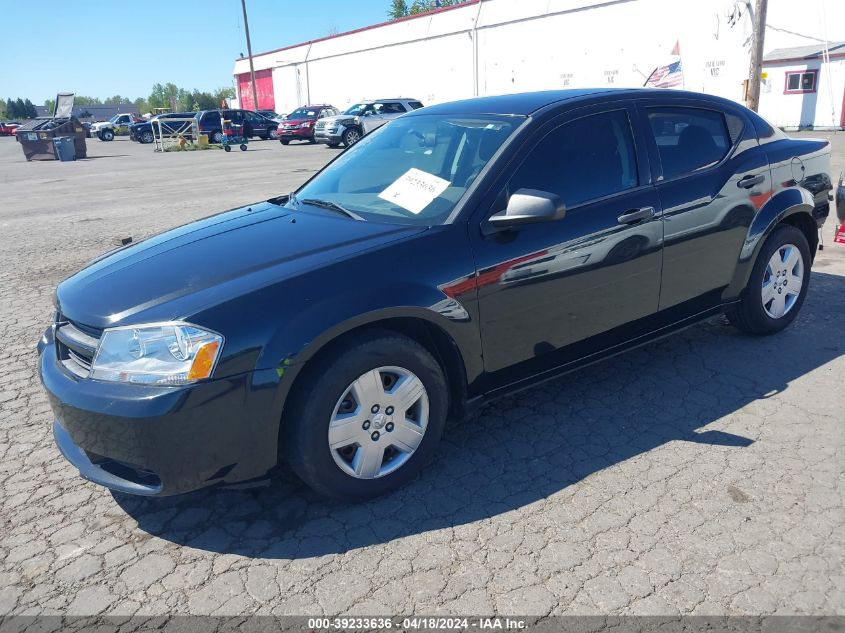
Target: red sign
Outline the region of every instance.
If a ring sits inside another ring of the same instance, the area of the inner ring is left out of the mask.
[[[845,244],[845,224],[839,225],[839,227],[835,237],[834,242]]]

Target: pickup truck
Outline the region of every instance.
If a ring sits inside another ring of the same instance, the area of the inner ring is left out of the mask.
[[[107,122],[99,122],[92,124],[90,131],[92,136],[96,136],[103,141],[112,141],[116,135],[129,135],[129,126],[134,123],[139,123],[144,120],[135,115],[130,113],[121,113],[113,116]]]

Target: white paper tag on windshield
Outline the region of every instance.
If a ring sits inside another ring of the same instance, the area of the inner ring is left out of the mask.
[[[450,182],[416,168],[411,168],[379,194],[378,197],[402,207],[412,213],[418,214],[448,187]]]

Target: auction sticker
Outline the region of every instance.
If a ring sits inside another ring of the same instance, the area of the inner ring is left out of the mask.
[[[380,193],[378,197],[401,207],[414,214],[418,214],[448,187],[450,182],[434,175],[415,168],[411,168]]]

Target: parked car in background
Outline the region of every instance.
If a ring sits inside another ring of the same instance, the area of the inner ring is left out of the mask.
[[[129,130],[129,134],[130,140],[139,142],[143,144],[148,144],[154,142],[153,125],[152,121],[159,120],[162,127],[162,131],[166,134],[177,133],[184,130],[183,135],[187,138],[192,138],[188,124],[182,121],[176,122],[169,126],[167,125],[166,120],[175,118],[184,119],[195,117],[196,112],[177,112],[173,113],[166,113],[154,116],[148,121],[143,121],[130,125]]]
[[[459,420],[494,399],[633,348],[723,312],[738,329],[756,335],[774,335],[793,323],[807,294],[820,228],[830,211],[830,141],[789,137],[734,101],[697,93],[649,89],[590,89],[517,94],[440,104],[402,117],[369,135],[290,194],[228,211],[106,254],[57,285],[55,318],[39,343],[39,372],[55,417],[53,433],[61,453],[89,480],[126,493],[157,496],[263,479],[284,461],[318,493],[346,500],[370,498],[404,485],[431,461],[448,418]],[[502,283],[508,272],[528,259],[536,268]],[[554,272],[538,266],[545,255],[564,263]],[[688,214],[680,234],[672,226]],[[772,344],[758,350],[763,363]]]
[[[314,138],[316,142],[324,143],[331,147],[336,147],[342,144],[348,147],[354,144],[365,135],[389,121],[398,117],[405,113],[424,107],[421,102],[415,99],[397,98],[371,101],[363,101],[352,106],[342,113],[319,120],[315,125]]]
[[[317,120],[338,115],[340,111],[328,104],[310,105],[298,108],[289,114],[279,125],[277,135],[282,145],[286,145],[293,140],[300,140],[314,143],[314,128]]]
[[[274,132],[278,127],[279,123],[251,110],[231,109],[204,110],[195,114],[198,122],[199,133],[208,135],[210,143],[220,143],[222,139],[222,128],[221,121],[226,118],[236,124],[243,124],[245,135],[250,138],[257,137],[266,140],[272,138]]]
[[[273,120],[281,120],[281,116],[273,110],[256,110],[255,112],[266,118]]]
[[[0,122],[0,136],[14,136],[17,128],[20,124],[17,122]]]
[[[132,113],[122,113],[113,115],[107,122],[97,122],[92,124],[90,130],[92,136],[96,136],[103,141],[112,141],[116,135],[129,135],[129,126],[134,123],[142,122],[144,120]]]

